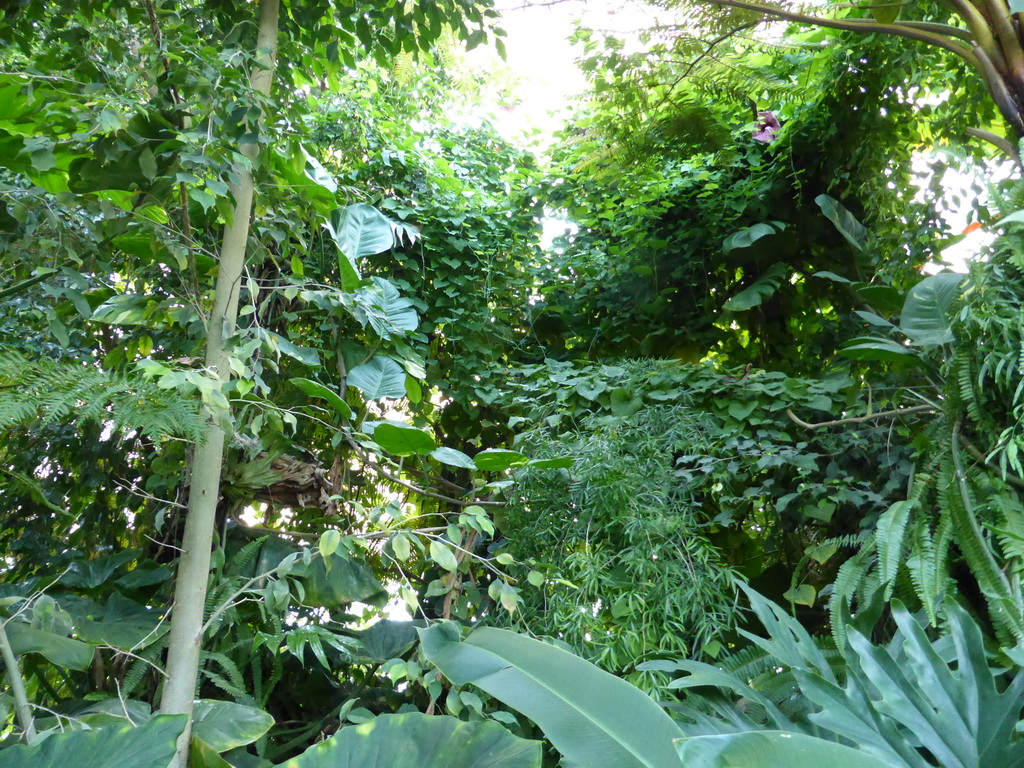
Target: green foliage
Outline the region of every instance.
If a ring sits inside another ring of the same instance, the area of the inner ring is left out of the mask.
[[[473,684],[534,720],[560,753],[574,763],[602,768],[674,768],[678,765],[671,743],[682,733],[658,705],[639,690],[566,651],[516,633],[490,628],[477,629],[462,640],[457,625],[441,624],[420,632],[425,655],[456,685]]]
[[[61,363],[43,359],[33,360],[14,350],[0,350],[0,430],[32,420],[42,427],[73,419],[98,422],[120,432],[135,430],[154,440],[177,437],[192,441],[200,440],[205,422],[196,403],[140,379],[66,362]]]
[[[431,717],[415,712],[402,714],[384,715],[361,724],[346,727],[330,739],[312,747],[300,756],[281,764],[281,768],[353,768],[377,764],[403,768],[482,768],[499,765],[510,768],[541,768],[541,743],[515,737],[496,723],[484,722],[469,723],[450,717]]]

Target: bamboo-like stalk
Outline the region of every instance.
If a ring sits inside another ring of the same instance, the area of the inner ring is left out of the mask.
[[[0,652],[8,671],[8,677],[15,703],[15,708],[19,722],[24,732],[25,741],[29,742],[35,738],[36,731],[32,714],[31,705],[28,700],[18,661],[10,644],[6,631],[5,622],[0,622]]]
[[[175,591],[165,683],[160,708],[162,713],[192,715],[196,688],[203,632],[203,618],[214,533],[215,517],[219,497],[225,435],[221,425],[230,415],[227,408],[214,408],[204,442],[197,446],[191,468],[189,502]],[[223,235],[218,276],[207,336],[205,365],[223,382],[229,381],[231,374],[225,340],[233,334],[237,319],[240,285],[245,263],[254,188],[251,166],[241,163],[235,170],[238,181],[231,189],[235,202],[232,218]],[[260,0],[256,54],[264,66],[254,69],[250,81],[253,90],[265,96],[269,95],[275,66],[278,29],[279,0]],[[186,768],[191,737],[191,719],[178,741],[176,757],[169,768]],[[260,150],[255,142],[239,148],[252,161]]]

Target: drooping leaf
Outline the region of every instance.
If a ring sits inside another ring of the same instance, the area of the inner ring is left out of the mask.
[[[847,342],[839,349],[838,353],[853,359],[893,362],[916,359],[917,355],[915,351],[888,339],[871,337],[858,337]]]
[[[860,251],[864,250],[867,233],[867,229],[858,221],[848,209],[829,195],[823,194],[815,198],[815,202],[821,209],[824,215],[832,222],[843,237],[854,247]]]
[[[597,768],[680,768],[672,741],[682,736],[680,729],[652,699],[635,687],[562,649],[509,631],[490,628],[476,629],[461,641],[458,626],[446,622],[419,632],[425,656],[457,685],[474,684],[533,720],[563,755],[574,764]]]
[[[773,235],[785,228],[785,224],[781,222],[766,223],[762,222],[734,233],[724,239],[722,249],[727,254],[738,249],[748,247],[757,241],[767,236]]]
[[[900,328],[910,339],[913,344],[919,346],[935,346],[951,342],[953,338],[952,323],[952,310],[960,295],[965,276],[957,273],[943,272],[926,278],[916,285],[909,291],[900,316]]]
[[[184,729],[187,719],[186,715],[159,715],[136,727],[129,725],[109,726],[86,731],[77,731],[51,735],[36,746],[19,745],[0,750],[0,768],[106,768],[167,768],[175,752],[177,738]]]
[[[389,219],[372,206],[360,203],[336,209],[327,217],[326,226],[339,250],[339,264],[342,286],[345,290],[351,291],[355,289],[361,280],[358,264],[358,259],[365,256],[378,254],[391,249],[394,245],[394,233]]]
[[[318,397],[327,401],[343,418],[348,419],[352,418],[352,413],[351,409],[345,401],[336,393],[326,386],[318,382],[303,378],[293,378],[288,380],[310,397]]]
[[[378,400],[383,398],[398,399],[402,398],[406,395],[405,382],[405,373],[401,366],[394,360],[388,357],[378,356],[368,362],[355,367],[349,372],[348,379],[349,384],[356,387],[362,391],[365,398],[369,400]]]
[[[265,711],[253,707],[225,701],[200,700],[195,703],[193,735],[218,753],[252,743],[265,734],[274,723],[274,718]]]
[[[458,570],[458,561],[455,555],[449,547],[443,542],[435,539],[430,542],[429,549],[431,559],[447,571],[453,572]]]
[[[5,626],[13,652],[18,656],[28,653],[38,653],[57,666],[83,671],[89,668],[93,660],[94,648],[86,643],[47,631],[31,627],[18,621],[11,621]]]
[[[495,722],[481,721],[467,722],[446,716],[431,716],[414,712],[383,715],[361,724],[344,727],[331,738],[306,750],[303,754],[282,764],[277,768],[540,768],[542,754],[541,743],[517,737]]]
[[[429,453],[437,448],[436,441],[431,434],[410,425],[391,422],[384,422],[377,425],[373,433],[374,441],[383,449],[396,456],[421,455]]]
[[[788,768],[906,768],[898,763],[886,761],[857,749],[803,734],[778,731],[752,731],[738,734],[701,736],[683,739],[677,742],[680,761],[685,768],[765,768],[778,766]]]
[[[725,302],[722,307],[729,311],[744,311],[760,305],[774,294],[787,274],[788,270],[785,264],[777,263],[772,265],[767,269],[749,286]]]
[[[335,608],[357,601],[375,605],[386,603],[388,597],[386,589],[375,577],[371,569],[363,563],[342,555],[337,552],[331,556],[329,572],[322,558],[316,558],[307,564],[299,560],[293,567],[292,574],[301,579],[305,593],[304,603],[308,605]]]

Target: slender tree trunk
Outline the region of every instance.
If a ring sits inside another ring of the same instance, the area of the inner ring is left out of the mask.
[[[225,436],[222,425],[229,417],[228,409],[216,409],[213,414],[203,443],[197,446],[191,468],[189,501],[182,547],[183,551],[179,560],[169,641],[167,675],[161,701],[161,713],[192,715],[201,652],[203,619],[217,506],[219,498]],[[207,335],[206,364],[225,383],[231,376],[225,342],[234,332],[238,311],[239,291],[245,262],[254,188],[251,168],[239,166],[236,170],[239,181],[231,190],[235,201],[232,220],[224,231],[213,307]],[[260,0],[257,55],[268,68],[254,68],[250,81],[254,90],[266,96],[270,93],[276,54],[279,0]],[[170,768],[187,768],[192,722],[178,740],[177,756]],[[259,152],[257,143],[242,146],[241,151],[252,161]]]

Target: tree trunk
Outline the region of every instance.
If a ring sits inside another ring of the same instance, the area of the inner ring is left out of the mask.
[[[228,408],[214,408],[204,442],[196,448],[191,468],[189,501],[174,597],[166,675],[160,709],[162,713],[192,715],[197,682],[202,640],[202,630],[217,505],[219,498],[225,436],[222,426],[230,417]],[[254,189],[251,168],[239,165],[235,170],[239,181],[232,189],[235,204],[231,223],[224,229],[219,268],[207,338],[206,365],[223,382],[229,382],[231,374],[225,342],[234,332],[238,311],[239,292],[245,261]],[[254,68],[250,81],[254,90],[267,97],[271,89],[277,44],[279,0],[260,0],[257,55],[267,68]],[[177,757],[169,768],[186,768],[191,735],[191,720],[178,741]],[[251,161],[259,152],[258,144],[252,143],[239,148]]]

